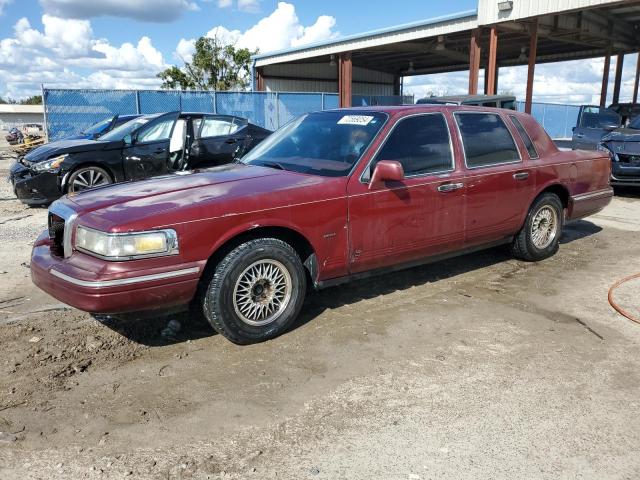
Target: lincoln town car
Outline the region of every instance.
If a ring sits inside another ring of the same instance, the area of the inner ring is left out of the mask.
[[[529,115],[509,110],[469,106],[417,105],[412,106],[341,109],[306,114],[287,124],[233,164],[97,188],[60,198],[50,206],[48,228],[34,243],[31,266],[33,281],[52,296],[78,309],[94,313],[113,314],[172,309],[184,304],[197,307],[216,331],[239,345],[271,339],[291,328],[303,306],[306,291],[504,244],[522,261],[541,261],[556,253],[565,222],[588,216],[603,209],[611,200],[609,154],[601,151],[559,151],[544,130]]]

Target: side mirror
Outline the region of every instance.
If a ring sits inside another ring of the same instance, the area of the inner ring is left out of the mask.
[[[369,183],[369,191],[377,184],[389,181],[400,182],[404,179],[404,173],[403,168],[400,162],[388,160],[381,160],[376,165],[372,176]]]

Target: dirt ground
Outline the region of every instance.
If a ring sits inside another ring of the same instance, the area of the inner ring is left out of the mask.
[[[514,261],[500,248],[316,293],[308,298],[300,324],[290,333],[264,344],[238,348],[203,325],[185,322],[175,341],[159,335],[169,319],[159,318],[126,322],[95,318],[63,305],[34,288],[29,277],[30,244],[46,224],[46,210],[21,206],[4,180],[0,184],[0,474],[0,479],[51,478],[130,478],[427,479],[638,479],[640,475],[640,327],[617,314],[607,303],[607,290],[616,279],[640,271],[640,192],[623,191],[602,214],[567,226],[558,255],[537,264]],[[621,287],[615,297],[625,307],[639,314],[640,280]],[[5,178],[11,160],[1,158],[0,177]]]

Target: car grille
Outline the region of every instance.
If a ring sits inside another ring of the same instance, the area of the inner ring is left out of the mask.
[[[48,218],[48,231],[51,242],[51,250],[53,254],[62,257],[64,256],[64,238],[65,220],[51,211]]]
[[[618,154],[618,158],[621,163],[628,164],[632,166],[636,166],[640,167],[640,154],[636,155]]]

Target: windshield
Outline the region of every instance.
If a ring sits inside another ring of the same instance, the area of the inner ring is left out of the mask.
[[[114,117],[111,117],[92,125],[82,132],[84,134],[90,135],[99,134],[103,132],[106,128],[112,121]]]
[[[331,111],[312,113],[302,116],[275,132],[244,157],[242,163],[276,168],[324,176],[342,176],[347,175],[369,146],[385,122],[388,115],[380,112],[356,111]]]
[[[580,119],[580,126],[587,128],[596,128],[601,129],[613,125],[620,125],[621,119],[619,115],[614,111],[607,108],[595,107],[585,107]]]
[[[156,117],[154,116],[142,116],[144,117],[139,117],[121,125],[101,137],[100,140],[113,141],[122,140],[126,135],[130,134],[138,128]]]

